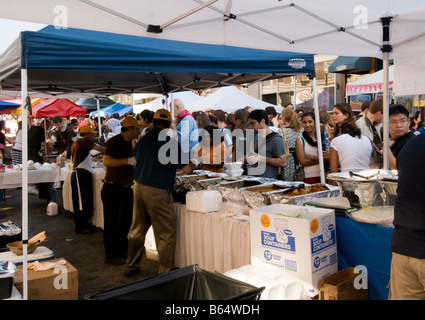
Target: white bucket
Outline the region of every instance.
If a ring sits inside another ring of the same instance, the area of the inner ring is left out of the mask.
[[[58,207],[57,203],[56,203],[52,201],[53,202],[50,202],[47,206],[47,215],[50,216],[54,216],[58,214]]]

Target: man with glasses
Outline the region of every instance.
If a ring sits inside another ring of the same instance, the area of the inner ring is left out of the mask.
[[[389,110],[389,128],[390,138],[389,143],[390,147],[389,158],[389,167],[392,171],[397,169],[397,159],[398,155],[408,140],[409,140],[415,136],[414,133],[409,130],[410,121],[409,120],[409,113],[407,109],[402,105],[398,104],[390,107]]]

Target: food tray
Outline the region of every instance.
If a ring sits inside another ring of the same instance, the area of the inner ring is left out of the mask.
[[[283,204],[302,205],[307,202],[311,202],[317,198],[322,198],[337,197],[340,195],[340,191],[339,187],[326,184],[321,186],[327,189],[321,191],[306,193],[308,194],[293,195],[289,193],[279,191],[277,192],[273,192],[266,194],[266,201],[267,205],[275,204],[279,204],[279,203]],[[311,187],[311,185],[306,184],[305,187]]]
[[[373,207],[366,207],[353,212],[350,215],[353,219],[359,222],[367,223],[372,224],[377,224],[392,225],[394,218],[394,206],[375,206]]]
[[[374,170],[370,169],[356,172],[357,175],[351,175],[347,172],[341,173],[332,173],[328,175],[328,179],[336,181],[340,189],[341,195],[349,200],[351,206],[353,207],[360,208],[372,206],[381,206],[386,204],[386,196],[380,183],[383,180],[382,173],[387,172],[383,170]],[[367,178],[360,177],[360,175]]]

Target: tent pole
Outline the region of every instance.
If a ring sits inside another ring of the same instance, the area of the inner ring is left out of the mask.
[[[383,169],[388,171],[389,167],[389,52],[384,52],[383,61],[383,147]]]
[[[48,156],[48,141],[47,143],[48,136],[46,122],[46,117],[43,118],[44,126],[45,142],[45,147],[46,161],[49,161],[47,160]]]
[[[98,125],[99,127],[99,137],[101,137],[102,136],[101,127],[100,110],[100,104],[99,97],[96,96],[97,108]]]
[[[320,116],[318,102],[318,93],[317,88],[316,77],[314,74],[313,80],[313,84],[314,106],[315,117],[316,131],[317,142],[319,161],[320,171],[320,175],[321,183],[324,184],[326,183],[324,171],[324,164],[321,139],[320,120]]]
[[[173,121],[175,116],[174,111],[174,96],[172,92],[171,94],[171,98],[170,96],[171,102],[171,108],[170,106],[171,110],[170,110],[172,117],[172,119]]]
[[[382,48],[383,56],[383,136],[383,169],[388,171],[389,167],[389,101],[389,54],[392,50],[392,46],[390,44],[390,25],[392,17],[382,17],[381,20],[383,28],[383,44]]]
[[[28,284],[27,261],[28,225],[28,153],[28,139],[27,135],[28,129],[28,111],[26,101],[27,103],[28,87],[28,76],[27,69],[21,69],[21,87],[22,109],[22,179],[22,231],[23,253],[23,299],[28,301]]]

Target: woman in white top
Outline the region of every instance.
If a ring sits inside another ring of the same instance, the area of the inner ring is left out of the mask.
[[[360,130],[355,124],[352,110],[350,105],[346,103],[339,103],[333,107],[332,119],[335,125],[333,133],[334,138],[331,142],[330,149],[330,172],[333,173],[340,171],[341,172],[356,171],[369,169],[372,147],[371,141],[366,137],[362,135]]]
[[[310,184],[321,183],[320,174],[320,169],[316,134],[315,117],[314,112],[306,112],[301,115],[301,121],[303,128],[303,130],[298,137],[296,141],[296,155],[299,162],[304,168],[305,176],[304,182]],[[324,162],[329,162],[329,149],[322,148]],[[325,137],[323,133],[320,140],[322,145]]]
[[[22,123],[23,122],[19,121],[18,126],[18,128],[11,152],[12,154],[12,163],[13,165],[22,164]]]

